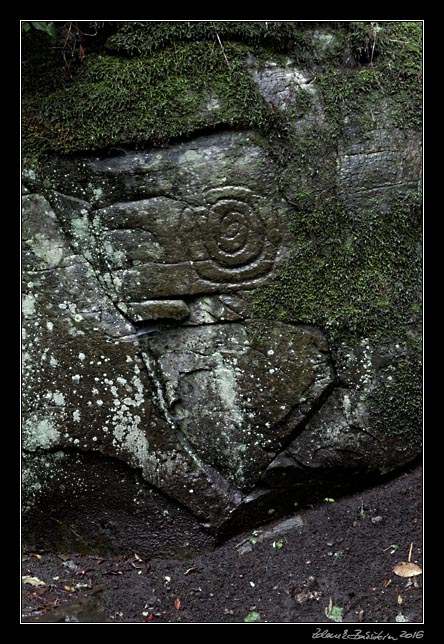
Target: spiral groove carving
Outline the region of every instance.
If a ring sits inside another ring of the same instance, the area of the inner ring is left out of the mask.
[[[188,210],[187,217],[193,227],[194,233],[191,252],[198,275],[207,281],[231,283],[235,284],[257,280],[270,272],[276,257],[276,244],[279,240],[277,231],[273,226],[272,218],[266,204],[266,200],[244,187],[232,186],[208,190],[205,196],[205,206]]]

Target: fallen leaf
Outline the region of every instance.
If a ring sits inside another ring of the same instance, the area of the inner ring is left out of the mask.
[[[402,596],[398,594],[398,596],[397,601],[399,605],[401,605],[403,600],[402,601]]]
[[[37,558],[38,560],[42,559],[42,555],[35,553],[31,553],[31,556]]]
[[[39,577],[27,576],[22,576],[22,582],[25,584],[29,584],[29,585],[37,587],[42,586],[46,586],[46,583],[38,578]]]
[[[84,569],[80,569],[74,573],[77,575],[82,576],[83,576],[88,572],[89,572],[94,569],[90,568],[86,568]]]
[[[252,623],[257,621],[261,619],[261,614],[255,611],[252,611],[245,617],[243,621],[247,623]]]
[[[330,617],[332,611],[333,603],[331,596],[329,599],[329,603],[327,609],[327,617]]]
[[[408,578],[418,575],[422,574],[422,569],[416,564],[412,562],[399,562],[395,564],[392,570],[395,574],[401,577]]]
[[[72,586],[64,585],[63,589],[69,592],[74,592],[77,590]]]
[[[181,602],[179,598],[176,598],[175,601],[175,608],[178,612],[180,610],[181,606]]]

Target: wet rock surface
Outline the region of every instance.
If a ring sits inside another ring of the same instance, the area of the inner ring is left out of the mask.
[[[402,260],[418,255],[417,239],[406,232],[418,226],[412,209],[404,217],[399,239],[390,228],[378,238],[376,259],[365,257],[365,273],[356,273],[356,247],[387,222],[398,221],[395,206],[400,191],[411,193],[420,185],[421,158],[419,133],[393,123],[390,104],[378,104],[378,124],[373,117],[356,128],[347,116],[333,135],[326,90],[316,82],[316,64],[301,66],[291,59],[261,63],[251,56],[245,58],[245,72],[271,120],[267,128],[234,127],[228,115],[220,130],[204,134],[190,130],[181,140],[155,147],[149,137],[138,147],[132,143],[62,155],[48,154],[37,163],[25,164],[23,199],[23,417],[25,539],[42,545],[44,538],[65,544],[78,533],[84,545],[114,552],[124,546],[151,557],[157,550],[163,557],[213,548],[216,539],[292,511],[296,504],[320,499],[325,489],[343,490],[409,463],[421,450],[419,327],[416,308],[390,328],[375,315],[370,324],[344,326],[344,320],[366,319],[368,302],[358,289],[370,286],[375,310],[385,312],[396,296],[409,307],[422,288],[416,274],[404,285]],[[311,35],[319,57],[341,45],[336,35]],[[338,310],[330,306],[338,291],[347,293],[351,285],[359,291]],[[212,119],[221,107],[219,100],[206,98],[202,115]],[[305,205],[311,191],[327,204],[324,211]],[[381,272],[387,257],[399,272],[393,279]],[[299,287],[282,295],[279,284],[288,278]],[[336,195],[342,211],[330,208],[331,193]],[[281,309],[274,318],[269,311],[278,303]],[[298,301],[308,284],[305,302]]]

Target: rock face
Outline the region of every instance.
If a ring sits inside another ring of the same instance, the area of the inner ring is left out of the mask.
[[[291,509],[299,502],[317,499],[324,489],[348,488],[352,474],[358,480],[392,470],[417,456],[421,443],[419,377],[415,376],[417,325],[411,316],[391,334],[385,329],[339,337],[318,325],[318,318],[295,314],[267,315],[258,303],[257,294],[280,300],[275,286],[297,257],[304,256],[308,268],[320,255],[297,237],[294,221],[305,222],[287,178],[303,175],[306,188],[319,172],[294,158],[278,159],[275,148],[255,129],[234,130],[228,126],[222,131],[159,147],[129,145],[100,154],[48,155],[35,164],[25,164],[23,200],[23,377],[24,519],[26,539],[34,544],[72,544],[85,549],[131,549],[152,556],[188,555],[213,545],[216,538]],[[417,190],[420,170],[420,135],[386,123],[343,134],[336,151],[313,162],[322,169],[337,166],[327,179],[320,173],[318,190],[334,189],[343,210],[353,214],[341,232],[347,242],[360,235],[360,221],[375,204],[382,217],[390,218],[397,190]],[[311,83],[308,72],[289,61],[283,67],[272,61],[260,68],[251,57],[245,59],[245,72],[264,101],[264,109],[281,111],[289,121],[288,140],[314,139],[321,130],[331,151],[330,124],[321,93]],[[315,32],[313,44],[324,50],[333,39]],[[308,94],[310,107],[299,118],[294,109]],[[212,114],[219,104],[217,100],[203,102],[202,113]],[[408,394],[408,407],[395,404],[400,388]],[[415,255],[418,244],[401,239]],[[328,305],[312,293],[320,311]],[[408,292],[420,293],[419,277]],[[330,280],[327,261],[323,279]],[[391,249],[398,241],[386,238]]]

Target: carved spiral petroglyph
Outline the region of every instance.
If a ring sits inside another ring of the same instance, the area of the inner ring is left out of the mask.
[[[221,188],[211,189],[204,194],[206,206],[186,210],[185,215],[194,232],[191,252],[197,272],[201,278],[213,282],[226,282],[235,284],[254,281],[263,277],[271,271],[276,255],[276,245],[279,240],[279,232],[271,215],[270,208],[265,199],[257,195],[247,188],[235,186],[228,186]]]

